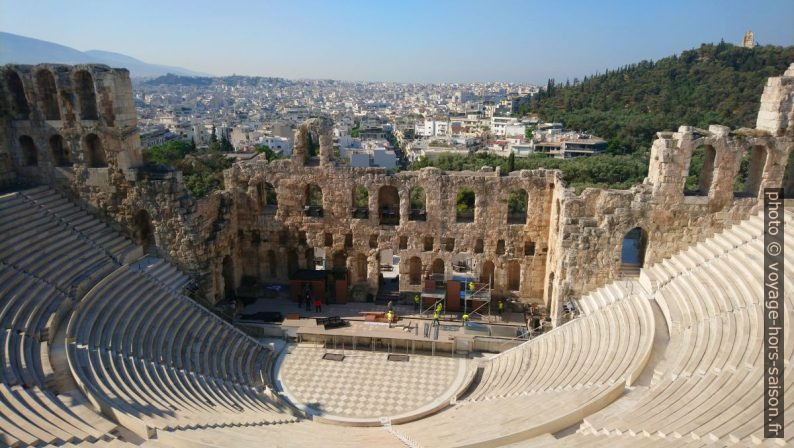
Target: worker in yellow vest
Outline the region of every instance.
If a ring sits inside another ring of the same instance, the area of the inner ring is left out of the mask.
[[[475,288],[475,283],[472,281],[470,281],[468,285],[471,292],[473,292]]]
[[[388,310],[386,314],[386,317],[390,328],[394,318],[394,314],[392,310]]]
[[[498,303],[498,313],[500,317],[502,316],[504,309],[504,302],[503,300],[499,300]]]
[[[467,314],[463,314],[462,318],[463,320],[463,326],[466,327],[468,326],[469,319],[469,315]]]
[[[420,305],[420,296],[418,293],[414,298],[414,309],[415,311],[419,311]]]

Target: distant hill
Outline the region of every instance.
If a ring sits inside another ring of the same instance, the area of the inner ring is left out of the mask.
[[[122,67],[128,69],[132,77],[156,77],[170,73],[189,76],[206,76],[206,74],[178,67],[150,64],[126,55],[106,51],[96,50],[82,51],[47,41],[26,37],[0,31],[0,64],[13,63],[23,64],[56,63],[74,64],[85,63],[97,63],[104,64],[114,67]]]
[[[710,124],[720,124],[732,127],[754,127],[761,93],[768,77],[780,76],[794,60],[794,47],[760,46],[751,49],[721,43],[702,45],[698,48],[656,61],[644,61],[583,79],[560,82],[550,79],[546,90],[521,107],[520,113],[536,113],[545,121],[561,121],[569,128],[591,132],[609,140],[609,151],[613,153],[632,152],[649,148],[656,131],[676,130],[680,124],[706,127]]]

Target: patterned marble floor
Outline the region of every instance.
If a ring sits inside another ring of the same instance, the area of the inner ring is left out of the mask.
[[[319,415],[329,415],[350,418],[376,418],[397,415],[420,408],[434,401],[451,388],[464,364],[460,359],[440,356],[411,355],[408,362],[387,361],[387,353],[383,352],[328,350],[314,346],[297,345],[284,358],[279,369],[276,373],[286,393],[299,403],[310,408]],[[345,357],[342,362],[322,359],[324,353],[344,353]]]

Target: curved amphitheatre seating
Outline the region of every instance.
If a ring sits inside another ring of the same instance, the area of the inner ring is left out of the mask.
[[[126,264],[140,255],[140,249],[51,190],[38,188],[0,196],[0,324],[0,445],[128,445],[123,432],[129,430],[167,446],[271,446],[369,446],[496,446],[515,442],[519,446],[666,446],[783,445],[794,442],[794,408],[787,408],[787,441],[761,440],[762,222],[757,215],[642,271],[639,280],[615,281],[579,299],[582,317],[482,363],[478,383],[465,399],[437,414],[418,421],[381,428],[344,428],[303,420],[268,392],[271,351],[178,292],[188,280],[170,265],[155,259]],[[794,313],[794,236],[786,241],[785,390],[791,395],[790,363],[794,350],[791,329]],[[69,372],[80,390],[58,392],[48,352],[58,337],[65,341]],[[654,343],[658,321],[651,306],[655,300],[671,335],[666,348]],[[577,432],[558,438],[550,434],[581,422]],[[658,363],[636,384],[654,350]],[[787,225],[793,230],[794,218],[787,211]]]
[[[259,374],[270,360],[272,352],[186,297],[177,295],[125,265],[104,279],[76,307],[66,331],[69,364],[79,386],[96,406],[139,434],[148,435],[155,429],[184,429],[203,426],[260,425],[288,422],[296,419],[282,404],[268,397],[264,390],[266,379]],[[161,319],[140,319],[145,315],[170,317]]]
[[[2,358],[0,365],[0,445],[36,445],[48,443],[90,443],[100,446],[122,444],[115,436],[117,425],[97,414],[80,394],[58,393],[53,386],[54,377],[49,358],[49,350],[61,318],[72,307],[73,299],[68,292],[89,288],[108,266],[118,266],[115,260],[136,253],[131,243],[112,234],[109,228],[95,219],[91,222],[85,218],[91,216],[45,187],[0,196],[0,283],[0,323],[0,342]],[[89,232],[100,237],[92,242],[85,232]]]
[[[794,443],[794,407],[790,403],[786,409],[786,440],[763,440],[763,358],[762,336],[763,332],[763,216],[758,214],[643,271],[640,280],[651,289],[665,316],[670,330],[670,342],[661,361],[655,368],[654,379],[649,387],[639,387],[618,403],[584,419],[583,423],[576,434],[556,440],[556,446],[699,446],[752,445],[783,446]],[[794,350],[794,336],[791,332],[794,313],[794,233],[788,229],[785,245],[785,271],[781,277],[785,283],[784,391],[793,394],[791,361]],[[794,224],[794,217],[788,210],[785,215],[787,229]]]

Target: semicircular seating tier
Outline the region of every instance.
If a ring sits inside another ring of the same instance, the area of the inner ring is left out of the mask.
[[[417,421],[374,428],[339,427],[306,420],[270,391],[273,352],[179,292],[188,279],[164,260],[142,256],[142,250],[110,227],[50,189],[41,187],[0,195],[0,311],[2,358],[0,365],[0,446],[160,444],[166,446],[394,446],[495,446],[513,443],[528,446],[695,446],[756,445],[783,446],[794,441],[794,408],[786,408],[786,440],[762,440],[763,225],[760,216],[754,216],[641,271],[639,280],[616,280],[578,299],[581,316],[541,336],[480,363],[472,390],[445,410]],[[785,254],[784,390],[791,395],[792,322],[794,307],[794,220],[787,210]]]
[[[639,280],[650,290],[663,313],[669,329],[669,342],[660,348],[650,384],[636,387],[615,404],[586,418],[576,434],[553,440],[553,446],[702,446],[751,445],[786,446],[794,443],[794,404],[789,400],[784,411],[786,439],[763,439],[763,353],[764,246],[762,215],[757,215],[644,270]],[[794,335],[791,327],[794,322],[794,232],[787,230],[784,247],[784,302],[785,324],[783,329],[784,391],[790,397],[793,382],[791,362],[794,351]],[[792,230],[794,217],[790,211],[785,212],[785,225]]]

